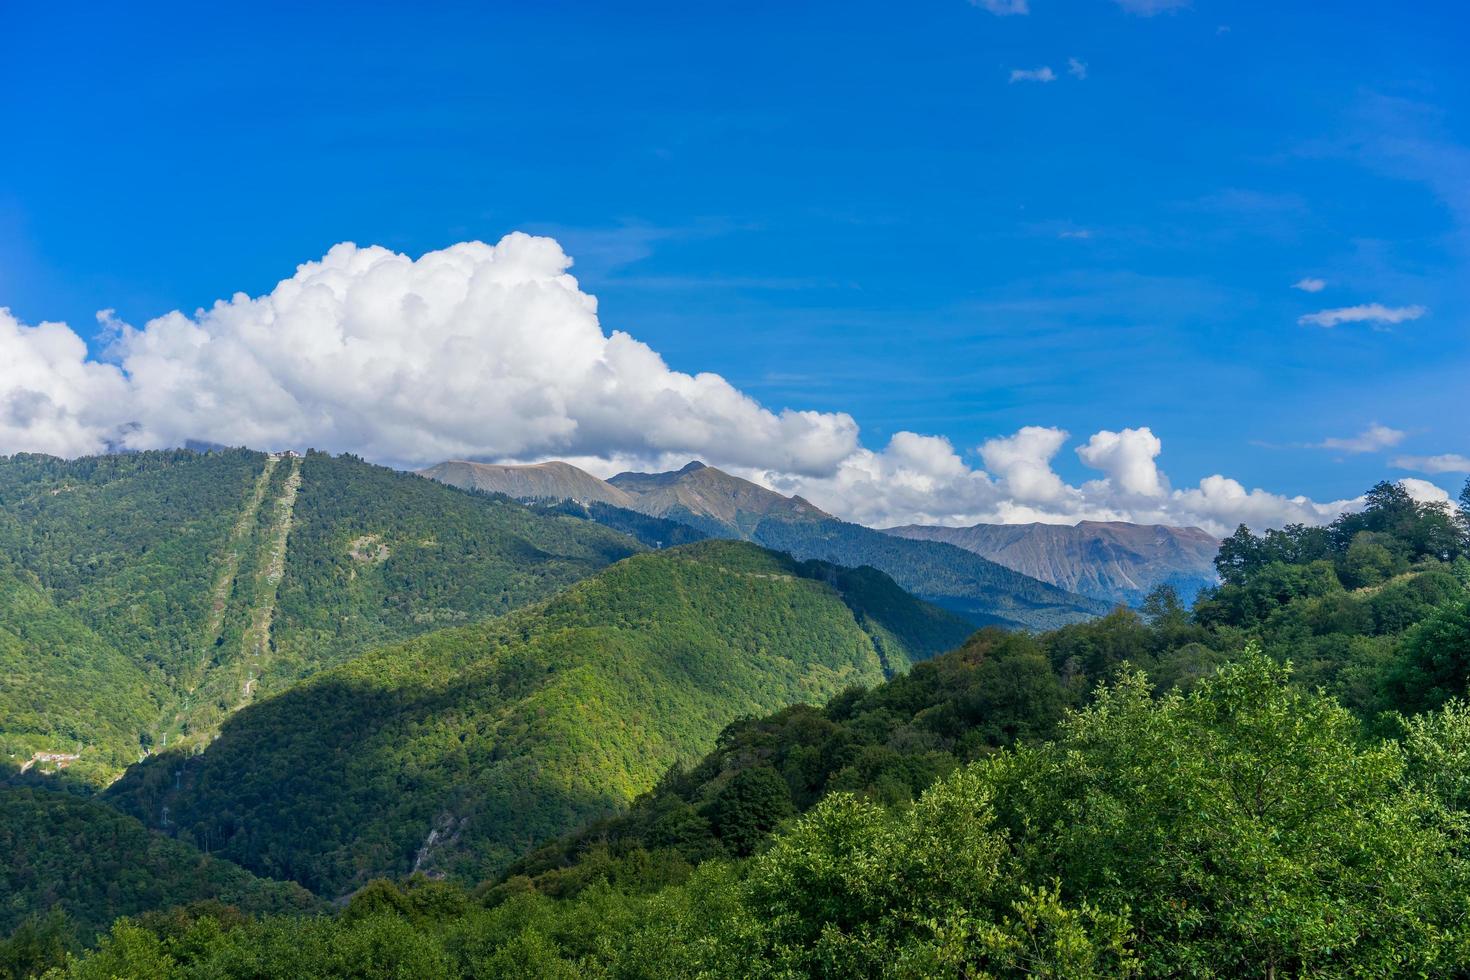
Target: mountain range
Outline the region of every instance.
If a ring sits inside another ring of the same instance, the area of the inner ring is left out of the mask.
[[[520,466],[453,461],[421,471],[424,475],[460,486],[522,498],[571,500],[611,518],[610,508],[622,508],[680,523],[710,536],[743,538],[805,558],[818,558],[848,565],[868,564],[887,572],[904,588],[966,616],[976,623],[1047,629],[1100,613],[1115,604],[1137,605],[1155,586],[1170,585],[1186,603],[1216,580],[1213,562],[1220,542],[1201,529],[1086,521],[1074,526],[1039,524],[984,525],[963,528],[917,525],[877,530],[837,519],[800,497],[788,497],[696,461],[667,473],[623,473],[603,481],[571,465],[557,462]]]
[[[1119,912],[1116,950],[1155,944],[1231,861],[1241,832],[1264,844],[1276,891],[1335,918],[1380,881],[1409,882],[1425,929],[1394,948],[1419,950],[1462,921],[1464,801],[1452,751],[1466,740],[1463,708],[1403,720],[1463,693],[1470,541],[1463,522],[1385,482],[1368,493],[1369,507],[1330,526],[1232,537],[1219,584],[1193,605],[1151,601],[1148,616],[1082,598],[952,544],[864,528],[707,466],[603,480],[643,511],[589,497],[578,474],[549,466],[519,484],[529,503],[338,457],[220,450],[65,459],[0,457],[0,894],[0,977],[62,967],[118,915],[126,915],[74,976],[479,975],[669,975],[671,955],[715,955],[724,966],[682,974],[747,976],[751,964],[791,963],[765,975],[822,973],[826,947],[887,960],[892,930],[869,932],[857,913],[924,923],[976,908],[1016,934],[995,946],[1020,976],[1032,949],[1055,938],[1025,924],[1070,921],[1049,895],[1097,896]],[[1214,546],[1195,531],[1099,526],[945,531],[1060,579],[1101,554],[1103,574],[1066,580],[1081,588],[1131,588]],[[1256,791],[1235,776],[1279,771],[1272,813],[1231,834],[1197,817]],[[1184,839],[1208,848],[1161,879],[1157,841]],[[1258,894],[1261,869],[1251,866],[1210,907],[1230,911]],[[1077,617],[1050,631],[974,627],[1044,613]],[[1368,935],[1385,920],[1370,911],[1341,935]],[[979,867],[1013,890],[953,877]],[[1396,952],[1358,972],[1391,973]],[[581,498],[556,495],[562,479],[583,487]],[[1428,850],[1401,846],[1405,826]],[[1157,972],[1187,973],[1188,956]]]
[[[1036,523],[1007,525],[979,524],[968,527],[909,525],[885,529],[887,533],[904,538],[953,544],[1021,572],[1079,594],[1111,602],[1137,606],[1148,592],[1158,585],[1171,585],[1187,605],[1201,590],[1218,582],[1213,562],[1221,542],[1203,529],[1113,522],[1084,521],[1074,526]]]
[[[109,905],[97,896],[131,889],[127,862],[150,868],[148,882],[181,898],[218,896],[255,909],[300,895],[268,878],[290,879],[335,896],[376,875],[422,870],[483,877],[539,841],[627,803],[677,763],[709,750],[719,729],[737,717],[825,699],[852,685],[872,685],[964,640],[973,624],[907,593],[881,572],[794,559],[739,540],[715,540],[683,524],[594,501],[604,519],[589,519],[582,504],[536,505],[462,490],[344,456],[215,450],[140,453],[67,460],[29,454],[0,459],[0,776],[10,813],[27,834],[0,869],[36,909],[59,901],[79,923],[101,925],[115,911],[153,907],[143,891]],[[117,862],[69,863],[68,846],[82,841],[88,858],[115,852]],[[57,789],[113,805],[55,799]]]

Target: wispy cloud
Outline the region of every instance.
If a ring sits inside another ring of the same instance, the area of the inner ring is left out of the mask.
[[[1355,323],[1362,322],[1391,325],[1419,319],[1427,312],[1426,308],[1418,304],[1400,307],[1388,307],[1380,303],[1370,303],[1347,307],[1328,309],[1298,317],[1298,324],[1332,328],[1344,323]]]
[[[1147,17],[1184,8],[1190,5],[1189,0],[1116,0],[1119,6],[1126,12],[1140,16]]]
[[[1330,449],[1353,454],[1372,452],[1399,445],[1407,433],[1374,422],[1355,436],[1342,438],[1330,437],[1317,444],[1312,448]]]
[[[1068,73],[1079,80],[1087,79],[1088,67],[1086,63],[1074,57],[1068,58]]]
[[[1307,277],[1300,280],[1293,284],[1291,288],[1310,293],[1317,293],[1323,290],[1327,284],[1325,280],[1318,278]]]
[[[1024,15],[1029,13],[1028,0],[970,0],[971,4],[997,16]]]
[[[1010,84],[1023,81],[1048,83],[1056,80],[1057,76],[1049,66],[1044,66],[1034,69],[1012,69],[1009,76]]]
[[[1070,229],[1059,231],[1058,237],[1062,239],[1068,239],[1085,240],[1093,237],[1093,232],[1089,229]]]
[[[1459,473],[1470,474],[1470,457],[1462,454],[1442,454],[1431,456],[1398,456],[1391,461],[1394,467],[1432,474]]]

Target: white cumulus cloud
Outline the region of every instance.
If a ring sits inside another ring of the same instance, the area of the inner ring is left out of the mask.
[[[1154,462],[1162,450],[1162,442],[1146,427],[1118,432],[1104,431],[1096,433],[1077,452],[1084,463],[1107,474],[1108,486],[1119,493],[1134,496],[1154,498],[1163,497],[1168,485]]]
[[[175,311],[136,329],[124,326],[113,345],[118,367],[87,362],[80,338],[61,324],[24,328],[10,320],[0,344],[17,345],[28,358],[7,358],[0,385],[7,411],[0,449],[37,448],[66,453],[102,449],[114,427],[129,425],[122,441],[132,449],[176,445],[190,438],[230,444],[350,449],[375,459],[404,464],[427,463],[450,456],[501,457],[666,452],[713,453],[736,464],[776,466],[794,472],[826,472],[857,449],[857,426],[848,414],[768,410],[715,374],[673,372],[653,349],[620,331],[603,332],[593,299],[567,272],[570,260],[554,240],[514,233],[493,246],[471,241],[415,259],[377,247],[338,245],[260,298],[240,294],[190,316]]]
[[[1448,506],[1453,503],[1448,492],[1442,488],[1428,481],[1414,478],[1404,478],[1397,481],[1416,502]]]
[[[420,466],[456,456],[518,463],[561,457],[605,476],[623,469],[668,469],[695,456],[788,493],[799,493],[838,516],[871,524],[1116,520],[1195,525],[1223,534],[1242,521],[1256,527],[1329,520],[1355,501],[1318,502],[1246,487],[1223,475],[1208,476],[1195,487],[1176,490],[1158,464],[1164,444],[1147,426],[1099,431],[1076,444],[1077,459],[1100,476],[1073,484],[1052,466],[1072,437],[1059,427],[1029,426],[982,442],[970,458],[942,436],[900,431],[881,450],[860,446],[857,423],[846,413],[767,408],[716,374],[674,372],[649,345],[599,323],[596,302],[568,272],[572,262],[554,239],[514,233],[494,245],[466,242],[415,259],[382,248],[340,244],[260,296],[235,295],[191,314],[171,312],[135,328],[101,315],[112,341],[105,359],[90,358],[83,340],[64,323],[27,325],[0,309],[0,452],[39,451],[62,455],[175,446],[191,439],[266,449],[309,446],[356,453],[389,465]]]
[[[1332,328],[1344,323],[1355,323],[1362,322],[1391,325],[1418,319],[1428,311],[1421,305],[1397,307],[1388,307],[1380,303],[1370,303],[1347,307],[1328,309],[1298,317],[1298,324]]]
[[[1157,464],[1163,442],[1147,427],[1095,433],[1077,448],[1078,459],[1104,476],[1074,486],[1053,469],[1052,462],[1072,438],[1064,429],[1028,425],[1009,436],[988,439],[977,449],[984,469],[969,467],[948,440],[900,432],[883,451],[859,450],[828,477],[795,477],[766,470],[741,474],[786,493],[799,493],[831,513],[874,526],[919,523],[961,526],[979,523],[1041,523],[1074,524],[1081,520],[1120,521],[1196,526],[1223,536],[1243,522],[1257,530],[1292,523],[1321,524],[1363,503],[1361,498],[1323,502],[1246,487],[1238,481],[1218,474],[1205,477],[1197,486],[1174,490]]]
[[[88,360],[85,342],[65,324],[48,322],[30,327],[19,322],[7,308],[0,308],[0,452],[33,451],[69,456],[98,451],[118,442],[122,435],[122,419],[115,414],[115,407],[126,399],[129,387],[117,367]]]
[[[1293,284],[1291,288],[1310,293],[1317,293],[1322,291],[1327,285],[1326,281],[1320,278],[1307,277],[1300,280]]]

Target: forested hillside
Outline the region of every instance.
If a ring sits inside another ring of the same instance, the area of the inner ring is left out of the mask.
[[[785,977],[790,976],[1462,976],[1470,966],[1470,791],[1470,526],[1382,484],[1364,511],[1324,528],[1234,535],[1220,556],[1223,583],[1189,612],[1164,588],[1142,608],[1038,636],[985,630],[962,647],[881,684],[729,726],[705,760],[671,772],[624,815],[593,823],[522,860],[495,884],[474,892],[420,878],[368,886],[333,920],[278,918],[221,924],[216,914],[179,915],[164,923],[118,924],[109,943],[73,968],[78,978],[173,968],[208,977],[346,970],[371,947],[375,969],[417,976]]]
[[[875,572],[796,562],[734,542],[711,542],[630,558],[536,608],[374,651],[238,714],[199,758],[142,765],[110,795],[141,813],[164,806],[215,853],[307,880],[329,894],[361,883],[377,863],[400,881],[367,883],[334,917],[244,916],[212,906],[119,922],[99,948],[67,966],[68,976],[354,974],[469,976],[1457,976],[1470,969],[1470,690],[1470,527],[1461,513],[1415,502],[1395,484],[1378,485],[1363,510],[1323,527],[1234,534],[1219,553],[1221,583],[1188,609],[1165,587],[1134,609],[1036,635],[986,628],[951,652],[920,660],[919,641],[949,622]],[[720,723],[698,692],[713,689],[741,700],[717,740],[686,738],[679,725]],[[542,827],[590,821],[512,861]],[[766,696],[808,702],[761,714]]]
[[[880,573],[800,562],[736,542],[707,542],[629,559],[563,592],[543,606],[469,627],[438,631],[408,643],[373,650],[296,688],[243,710],[224,725],[220,738],[199,756],[163,754],[133,769],[106,798],[157,827],[165,808],[178,834],[263,874],[297,880],[322,894],[337,895],[374,875],[443,870],[463,879],[490,874],[536,842],[624,804],[649,788],[671,764],[709,749],[715,732],[734,719],[795,702],[819,702],[849,685],[872,683],[960,642],[970,631],[965,622],[911,598]]]
[[[317,911],[323,904],[297,885],[259,879],[230,862],[209,857],[187,844],[148,831],[138,820],[98,803],[39,788],[0,787],[0,872],[0,936],[8,935],[30,916],[40,920],[54,910],[62,913],[78,939],[88,939],[118,916],[210,899],[253,913]]]
[[[222,450],[141,453],[65,460],[29,454],[0,459],[0,765],[33,774],[64,768],[67,781],[99,786],[157,746],[207,740],[231,712],[368,646],[501,613],[538,600],[642,547],[623,534],[563,515],[538,513],[507,499],[466,493],[347,457],[310,453],[304,458]]]
[[[339,661],[346,652],[437,628],[498,615],[539,599],[641,549],[624,535],[562,515],[539,513],[501,496],[466,493],[411,475],[364,463],[354,457],[309,453],[302,464],[302,490],[299,494],[280,587],[278,616],[272,639],[283,677],[300,676],[315,663]]]
[[[0,588],[8,613],[0,630],[0,654],[6,663],[0,687],[0,732],[8,766],[22,769],[38,752],[57,757],[82,779],[103,782],[151,745],[161,711],[186,676],[193,676],[204,649],[202,633],[213,599],[215,569],[227,549],[233,525],[250,500],[264,457],[244,450],[204,454],[176,452],[97,457],[68,461],[33,454],[0,459]]]

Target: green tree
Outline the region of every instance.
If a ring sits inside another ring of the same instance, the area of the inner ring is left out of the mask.
[[[736,856],[746,856],[785,819],[795,813],[785,780],[770,766],[757,766],[737,773],[715,799],[710,808],[710,820],[715,833]]]
[[[1468,881],[1466,864],[1433,797],[1405,786],[1403,757],[1397,746],[1362,747],[1355,719],[1330,699],[1304,693],[1288,685],[1289,671],[1252,650],[1186,695],[1175,692],[1156,702],[1146,678],[1135,674],[1102,691],[1093,705],[1067,722],[1057,744],[1020,748],[989,763],[1000,827],[1008,831],[1030,881],[1060,880],[1063,894],[1081,895],[1106,910],[1130,909],[1145,973],[1160,975],[1294,975],[1328,973],[1364,975],[1443,972],[1466,937],[1460,893]]]
[[[1470,600],[1463,600],[1437,610],[1405,636],[1400,657],[1390,670],[1385,693],[1390,707],[1408,713],[1434,709],[1453,697],[1464,696],[1470,683]]]
[[[1359,588],[1378,584],[1407,567],[1407,561],[1397,556],[1383,540],[1383,535],[1368,531],[1357,533],[1339,565],[1339,575],[1346,588]]]

